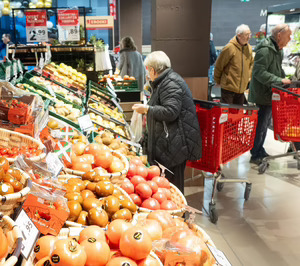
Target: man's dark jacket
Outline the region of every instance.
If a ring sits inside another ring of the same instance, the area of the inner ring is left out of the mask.
[[[201,158],[202,150],[202,143],[200,129],[191,92],[184,80],[170,68],[164,71],[159,77],[152,82],[153,93],[149,102],[149,108],[147,116],[148,137],[147,144],[147,153],[149,162],[153,163],[156,160],[168,168],[171,168],[182,163],[187,160],[197,160]]]

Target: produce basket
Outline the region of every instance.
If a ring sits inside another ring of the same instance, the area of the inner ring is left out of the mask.
[[[11,266],[16,265],[17,261],[18,263],[18,258],[21,252],[22,240],[22,235],[21,231],[15,222],[8,216],[1,213],[0,214],[0,225],[3,230],[4,233],[10,232],[11,230],[14,243],[14,251],[13,253],[7,260],[5,259],[0,260],[0,265],[5,266]]]
[[[187,204],[186,198],[184,196],[181,192],[176,186],[171,183],[170,182],[171,200],[180,208],[176,210],[165,210],[169,213],[176,216],[180,216],[181,218],[185,212],[185,207]],[[137,208],[140,212],[144,212],[148,213],[154,211],[152,210],[141,207]]]
[[[9,215],[13,214],[15,209],[19,206],[20,203],[24,202],[28,195],[30,191],[31,183],[30,176],[26,173],[20,169],[17,169],[22,173],[22,177],[20,181],[24,187],[21,191],[3,196],[0,195],[0,212],[5,215]]]
[[[37,146],[39,151],[42,153],[38,155],[28,158],[30,160],[34,162],[36,162],[42,160],[46,155],[45,151],[45,147],[40,141],[33,138],[29,136],[16,132],[0,128],[0,146],[8,148],[21,148],[25,146],[29,147],[33,145]],[[13,158],[8,158],[6,159],[10,162],[8,163],[13,163],[16,159],[16,157]],[[5,155],[1,155],[4,156],[5,158]]]
[[[123,163],[125,167],[124,168],[121,172],[111,173],[104,173],[100,175],[102,176],[106,176],[110,178],[111,178],[119,176],[126,175],[129,169],[129,163],[126,157],[122,154],[114,150],[110,150],[112,154],[113,155],[119,158]],[[73,175],[82,176],[86,173],[84,172],[83,172],[66,168],[65,170],[68,174]]]

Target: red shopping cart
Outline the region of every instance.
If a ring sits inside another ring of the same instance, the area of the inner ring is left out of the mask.
[[[263,159],[261,164],[259,166],[258,170],[260,174],[263,174],[269,166],[269,161],[271,160],[288,156],[294,156],[297,161],[297,167],[300,171],[300,152],[296,150],[294,142],[300,142],[300,82],[294,82],[286,88],[284,88],[277,86],[273,86],[272,103],[272,111],[274,130],[274,138],[281,141],[286,142],[290,142],[293,151],[287,153],[274,156],[269,156]]]
[[[197,114],[202,136],[202,158],[197,161],[190,161],[186,164],[193,168],[212,173],[214,178],[214,183],[211,201],[209,205],[209,215],[212,222],[216,223],[218,219],[218,215],[215,206],[214,198],[215,190],[221,191],[226,182],[246,183],[244,197],[246,201],[249,197],[252,183],[246,179],[225,179],[222,173],[221,165],[225,164],[238,157],[244,153],[250,150],[253,146],[255,136],[257,121],[257,116],[258,108],[253,106],[247,106],[231,105],[205,101],[195,100]]]

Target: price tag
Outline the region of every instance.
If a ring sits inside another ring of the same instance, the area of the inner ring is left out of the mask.
[[[39,62],[39,68],[42,69],[43,69],[45,63],[44,58],[45,57],[41,56]]]
[[[60,173],[64,166],[58,157],[57,154],[53,153],[48,153],[47,157],[46,158],[46,162],[50,171],[54,173],[54,177],[58,176],[59,172]]]
[[[9,66],[7,66],[5,72],[6,70],[6,81],[9,81],[11,77],[11,67]]]
[[[50,46],[47,46],[47,52],[45,54],[45,61],[46,65],[50,63],[51,62],[51,58],[52,56]]]
[[[82,131],[87,131],[93,129],[93,124],[91,120],[89,115],[88,114],[78,118],[78,122],[80,127]]]
[[[52,96],[55,98],[56,98],[55,92],[53,90],[51,85],[49,85],[46,87],[51,95]]]
[[[121,112],[123,112],[123,110],[119,104],[116,100],[117,99],[113,98],[111,100],[119,110]]]
[[[69,41],[79,41],[80,39],[80,34],[79,25],[75,25],[77,26],[59,26],[59,40],[60,42]]]
[[[22,209],[18,216],[16,220],[16,223],[20,229],[22,233],[23,240],[22,243],[21,252],[23,256],[27,259],[28,259],[35,244],[38,238],[40,233],[36,226],[35,225],[23,209]]]
[[[48,40],[48,31],[47,27],[40,26],[42,27],[26,27],[26,30],[27,42],[47,42]]]
[[[212,246],[207,244],[207,246],[213,255],[219,265],[224,266],[232,266],[230,262],[228,260],[223,252]]]
[[[111,94],[115,97],[117,97],[116,92],[115,94],[115,89],[112,83],[111,79],[107,78],[107,82],[108,86],[107,88]]]

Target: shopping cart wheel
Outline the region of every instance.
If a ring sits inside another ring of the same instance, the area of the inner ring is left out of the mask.
[[[215,203],[211,202],[209,204],[209,211],[210,219],[212,223],[216,224],[216,223],[218,220],[218,215],[215,205]]]
[[[259,165],[258,170],[259,174],[261,174],[265,173],[266,169],[268,168],[269,164],[268,162],[263,162]]]
[[[223,187],[224,187],[224,183],[220,182],[218,182],[216,187],[219,192],[222,191]]]
[[[246,183],[244,195],[244,199],[247,200],[249,199],[250,194],[252,186],[252,183]]]

